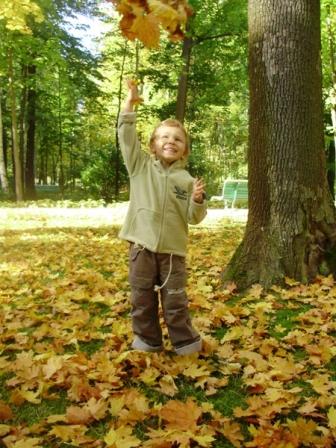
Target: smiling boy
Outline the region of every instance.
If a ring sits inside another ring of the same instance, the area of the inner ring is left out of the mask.
[[[132,345],[134,349],[153,352],[163,350],[162,331],[159,319],[159,300],[160,298],[164,318],[172,344],[176,353],[182,355],[190,354],[201,350],[202,344],[200,336],[192,326],[188,310],[188,300],[185,292],[186,280],[185,258],[187,245],[188,224],[198,224],[206,216],[206,204],[203,180],[194,179],[184,168],[189,152],[187,132],[179,121],[169,119],[162,122],[154,129],[149,145],[151,155],[140,150],[140,145],[136,132],[136,114],[133,106],[140,101],[136,84],[128,82],[128,93],[123,110],[119,118],[118,131],[121,150],[130,178],[130,204],[126,219],[119,236],[130,242],[130,262],[129,277],[131,288],[132,322],[134,337]]]

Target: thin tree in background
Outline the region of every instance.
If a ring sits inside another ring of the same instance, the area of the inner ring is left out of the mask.
[[[2,189],[5,194],[9,194],[9,187],[6,169],[4,154],[3,130],[2,117],[2,88],[0,85],[0,180]]]
[[[13,49],[14,48],[10,47],[8,53],[8,66],[9,88],[9,98],[11,113],[12,135],[12,149],[14,162],[15,180],[15,193],[17,201],[23,201],[23,193],[22,170],[22,164],[20,154],[20,150],[18,138],[18,132],[16,110],[16,95],[14,85],[13,53]]]

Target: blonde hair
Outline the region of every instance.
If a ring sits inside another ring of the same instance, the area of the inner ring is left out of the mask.
[[[175,127],[180,129],[183,133],[185,137],[186,146],[184,156],[182,157],[187,158],[190,152],[189,137],[186,130],[184,126],[179,120],[175,119],[166,119],[158,124],[154,129],[151,135],[149,142],[149,148],[151,153],[155,154],[154,143],[156,136],[157,130],[161,127],[165,126],[170,127]]]

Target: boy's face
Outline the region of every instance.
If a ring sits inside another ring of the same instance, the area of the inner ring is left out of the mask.
[[[169,165],[178,160],[182,158],[185,154],[187,150],[187,145],[186,138],[183,131],[180,128],[172,126],[167,126],[163,125],[156,130],[155,137],[153,144],[153,149],[158,158],[164,163]]]

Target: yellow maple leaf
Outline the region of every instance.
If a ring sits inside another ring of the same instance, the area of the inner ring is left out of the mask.
[[[156,16],[157,16],[161,23],[164,28],[170,30],[174,30],[179,22],[180,18],[177,10],[172,7],[168,4],[164,3],[159,0],[147,0],[148,5],[151,12]],[[185,18],[186,20],[186,15]]]
[[[52,424],[60,422],[66,422],[67,420],[65,415],[63,414],[54,414],[56,415],[51,415],[46,418],[47,423],[52,425]]]
[[[187,377],[193,378],[193,379],[205,376],[210,376],[210,370],[209,372],[208,366],[196,364],[191,364],[189,368],[188,366],[183,372],[183,375]]]
[[[53,435],[61,439],[62,441],[67,442],[72,442],[76,441],[77,438],[80,437],[84,436],[87,430],[86,426],[82,425],[56,425],[49,431],[49,435]]]
[[[22,440],[20,440],[11,445],[11,448],[43,448],[43,446],[41,444],[42,442],[40,438],[36,438],[32,437],[34,438],[26,438]]]
[[[160,379],[159,383],[161,392],[169,396],[174,396],[178,389],[176,385],[172,376],[170,375],[165,375]]]
[[[325,375],[320,375],[315,377],[311,380],[307,380],[307,382],[311,384],[315,391],[321,395],[327,395],[331,389],[335,388],[335,382],[331,381],[329,375],[327,374],[323,374]]]
[[[3,424],[0,424],[0,437],[2,437],[8,434],[11,430],[11,426]]]
[[[0,401],[0,421],[4,421],[9,420],[13,418],[13,414],[11,409],[6,403],[1,400]]]
[[[92,421],[93,419],[92,415],[88,409],[86,408],[81,407],[77,406],[70,406],[67,408],[66,415],[66,419],[69,424],[79,425],[83,424],[84,425]]]
[[[167,427],[171,429],[186,430],[190,429],[191,430],[195,429],[197,425],[197,422],[202,413],[202,409],[189,397],[186,403],[175,400],[171,400],[160,409],[159,413],[161,418],[167,423]]]
[[[22,390],[22,389],[16,392],[25,400],[31,403],[37,404],[41,403],[41,398],[38,398],[41,392],[42,391],[35,391],[37,392]]]
[[[214,442],[215,438],[214,439],[214,434],[205,434],[203,435],[196,435],[192,436],[192,440],[196,441],[200,447],[207,447],[211,446],[212,442]]]
[[[104,440],[108,447],[117,448],[131,448],[141,446],[142,442],[139,439],[132,435],[133,430],[132,427],[124,426],[116,429],[111,428],[104,438]]]
[[[234,447],[238,448],[242,446],[241,443],[244,439],[244,437],[241,431],[241,428],[239,424],[235,422],[225,422],[224,421],[223,426],[221,431],[225,437],[229,440]]]
[[[328,411],[328,417],[329,427],[333,429],[336,429],[336,409],[334,407],[330,407]]]
[[[62,369],[64,361],[62,356],[53,356],[48,359],[47,363],[43,368],[43,372],[46,378],[48,379],[52,377],[58,370]]]
[[[109,400],[110,406],[110,414],[113,416],[118,416],[120,412],[123,408],[125,404],[125,400],[124,396],[121,396],[117,397],[113,397]]]
[[[160,34],[159,24],[157,18],[154,14],[148,14],[146,15],[141,15],[136,17],[133,22],[130,30],[146,47],[151,48],[156,48],[159,46]]]
[[[94,397],[93,397],[89,399],[89,400],[86,404],[85,408],[87,409],[95,420],[100,420],[104,418],[106,414],[108,408],[108,404],[102,399],[98,400]]]
[[[296,435],[301,443],[305,446],[316,446],[320,439],[320,436],[316,435],[316,431],[318,430],[318,425],[312,420],[306,420],[301,417],[299,417],[296,421],[287,420],[287,424],[292,433]]]
[[[152,385],[156,383],[157,378],[161,375],[161,372],[157,369],[154,367],[149,367],[143,371],[139,376],[139,379],[148,385]]]

